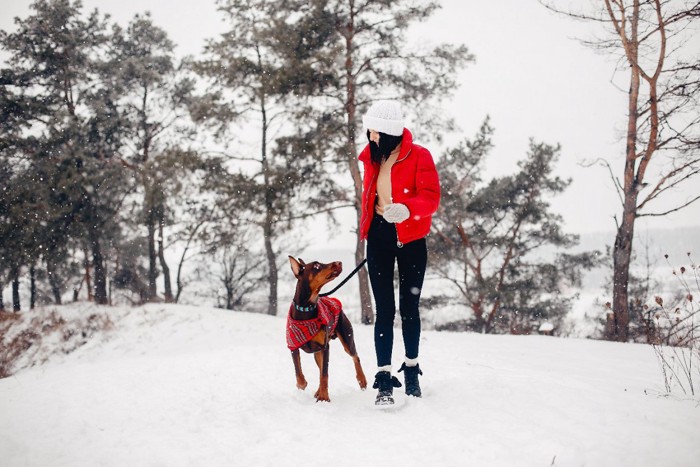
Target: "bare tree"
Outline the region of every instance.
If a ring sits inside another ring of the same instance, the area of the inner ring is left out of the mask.
[[[635,222],[640,217],[663,216],[680,210],[700,199],[700,194],[696,193],[670,207],[660,208],[658,203],[663,200],[668,204],[668,193],[688,184],[700,171],[700,114],[698,107],[700,95],[700,66],[689,52],[693,33],[697,29],[700,16],[700,2],[685,0],[596,0],[589,11],[563,10],[560,2],[556,7],[542,0],[541,4],[552,10],[583,21],[599,23],[606,31],[608,38],[584,42],[604,53],[620,55],[619,69],[626,72],[629,80],[625,155],[622,176],[616,174],[606,161],[621,203],[622,211],[620,217],[616,217],[616,235],[613,251],[613,290],[612,311],[607,328],[606,339],[628,341],[630,319],[628,290]]]

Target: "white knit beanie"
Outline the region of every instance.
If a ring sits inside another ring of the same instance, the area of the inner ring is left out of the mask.
[[[404,120],[400,104],[397,101],[383,100],[374,103],[369,109],[363,118],[363,125],[366,130],[372,130],[394,136],[402,136],[404,127]]]

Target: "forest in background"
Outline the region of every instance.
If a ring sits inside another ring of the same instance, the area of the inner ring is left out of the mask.
[[[429,17],[439,6],[436,2],[332,1],[219,1],[219,7],[231,30],[209,40],[200,56],[177,59],[169,36],[146,14],[137,15],[124,28],[99,11],[85,12],[80,3],[67,0],[38,0],[32,4],[33,14],[17,21],[17,32],[0,32],[0,47],[9,58],[0,71],[0,179],[0,290],[11,289],[11,305],[0,294],[0,309],[20,310],[24,293],[30,306],[85,298],[105,305],[116,301],[177,303],[190,285],[204,273],[219,286],[211,289],[220,307],[275,314],[285,310],[286,298],[278,299],[279,271],[287,265],[285,252],[304,248],[304,227],[312,219],[326,219],[332,224],[340,212],[358,212],[362,173],[355,157],[366,140],[359,121],[366,108],[377,98],[399,99],[417,124],[411,129],[421,142],[437,141],[446,131],[456,131],[439,109],[456,85],[455,73],[475,60],[464,44],[442,44],[426,50],[408,50],[403,37],[410,23]],[[616,242],[613,252],[587,251],[572,253],[579,237],[563,230],[563,220],[547,203],[571,183],[553,174],[561,150],[556,143],[533,141],[512,175],[490,178],[483,175],[495,131],[487,118],[481,127],[442,153],[434,153],[444,194],[429,240],[431,271],[452,285],[451,292],[434,299],[432,306],[462,304],[474,313],[464,328],[482,332],[530,333],[544,322],[557,323],[566,316],[583,273],[631,250],[632,229],[625,230],[627,242]],[[658,123],[652,146],[675,153],[673,170],[651,189],[654,197],[697,173],[697,122],[691,120],[678,139],[659,140]],[[674,79],[663,97],[689,100],[697,94],[697,65],[683,68],[683,88]],[[627,306],[647,300],[635,286],[643,281],[630,275],[610,281],[628,291]],[[633,339],[649,337],[649,320],[633,309],[626,315]],[[365,271],[359,275],[361,321],[371,324],[373,316]],[[654,122],[651,110],[641,109],[635,129],[646,132]],[[697,18],[697,4],[678,17],[669,14],[670,22]],[[639,194],[643,179],[628,187],[618,182],[621,194]],[[358,263],[365,253],[359,238],[354,251]],[[614,322],[606,337],[618,340]],[[650,143],[642,135],[639,144],[643,151]],[[20,289],[20,278],[27,278],[28,290]]]

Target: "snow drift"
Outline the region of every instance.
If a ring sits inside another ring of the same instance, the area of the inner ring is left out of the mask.
[[[696,466],[700,455],[700,409],[694,400],[660,396],[663,384],[651,346],[535,336],[501,336],[425,331],[421,341],[424,399],[411,399],[390,413],[373,409],[374,391],[358,390],[351,361],[336,341],[331,342],[330,403],[315,403],[313,395],[319,380],[311,355],[301,357],[310,386],[303,392],[296,389],[291,358],[284,342],[284,318],[187,306],[153,305],[137,308],[101,308],[84,304],[47,308],[25,313],[21,323],[29,323],[29,316],[57,314],[70,323],[84,315],[108,324],[66,350],[55,337],[36,345],[42,348],[36,359],[44,362],[0,380],[0,456],[3,466],[246,465],[298,465],[314,461],[336,466],[378,465],[389,461],[391,465],[532,466]],[[356,343],[368,377],[375,371],[371,327],[355,324]],[[394,352],[396,368],[400,364],[401,344],[397,338]]]

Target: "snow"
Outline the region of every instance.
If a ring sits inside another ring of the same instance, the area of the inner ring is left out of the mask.
[[[285,344],[285,318],[191,306],[155,305],[135,308],[90,306],[83,304],[28,311],[34,315],[55,312],[70,318],[86,312],[107,316],[111,325],[69,354],[59,352],[43,364],[24,369],[0,381],[0,456],[2,466],[162,466],[299,465],[309,463],[339,466],[376,465],[390,461],[391,465],[534,466],[697,466],[700,455],[700,410],[697,399],[661,396],[663,384],[651,346],[538,336],[504,336],[424,331],[421,339],[422,399],[410,399],[394,411],[378,411],[373,406],[375,390],[361,391],[355,381],[352,363],[337,341],[332,342],[330,369],[330,403],[315,403],[313,396],[319,377],[311,355],[303,355],[302,362],[309,385],[306,391],[296,390],[292,362]],[[375,370],[371,327],[354,323],[357,346],[370,381]],[[400,364],[401,340],[398,333],[394,351],[395,368]]]

